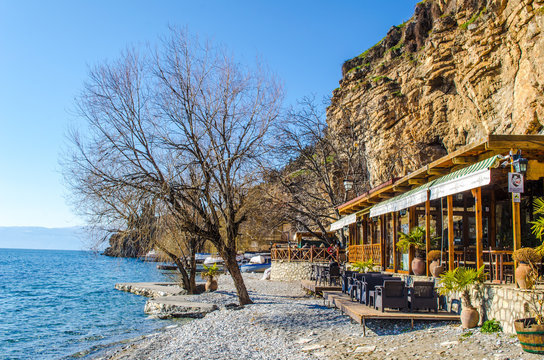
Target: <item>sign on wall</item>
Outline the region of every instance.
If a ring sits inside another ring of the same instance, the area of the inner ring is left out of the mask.
[[[523,193],[524,191],[524,187],[523,174],[519,173],[515,173],[509,172],[508,175],[508,191],[514,193]]]

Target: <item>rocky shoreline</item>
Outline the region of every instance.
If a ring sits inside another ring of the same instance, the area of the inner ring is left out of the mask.
[[[112,360],[151,359],[290,359],[298,360],[313,359],[439,359],[445,357],[449,359],[539,359],[541,356],[523,353],[516,337],[505,334],[485,334],[476,329],[469,331],[463,330],[458,323],[438,323],[416,322],[413,331],[409,322],[380,320],[367,321],[367,337],[362,337],[362,327],[352,322],[337,310],[325,307],[322,300],[306,295],[297,282],[279,282],[259,280],[259,275],[245,274],[246,283],[254,304],[243,307],[231,306],[236,300],[234,287],[230,278],[226,276],[220,278],[218,292],[191,296],[194,302],[216,305],[219,309],[208,314],[204,318],[172,326],[133,342],[114,349],[95,358]]]

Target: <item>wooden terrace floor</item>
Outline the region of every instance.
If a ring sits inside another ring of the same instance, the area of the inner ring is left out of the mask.
[[[325,291],[335,291],[340,292],[341,288],[340,286],[329,286],[326,284],[318,284],[313,280],[301,280],[301,286],[307,290],[315,294],[322,293]]]
[[[404,320],[410,320],[412,325],[414,320],[437,321],[460,321],[459,315],[450,313],[445,311],[439,311],[438,313],[421,311],[412,313],[393,310],[386,310],[382,312],[373,308],[357,302],[351,301],[350,297],[340,291],[335,291],[325,290],[323,293],[324,302],[339,309],[344,313],[349,316],[355,321],[363,325],[363,334],[366,335],[366,319],[381,319]]]

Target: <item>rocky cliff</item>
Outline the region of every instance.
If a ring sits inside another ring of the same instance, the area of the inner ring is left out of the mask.
[[[354,126],[366,154],[371,186],[375,186],[395,176],[404,175],[457,148],[489,134],[532,134],[541,132],[544,121],[544,0],[427,0],[417,4],[412,18],[404,24],[393,26],[378,44],[343,64],[340,87],[333,92],[332,102],[327,111],[327,120],[332,131],[339,133],[345,127]]]

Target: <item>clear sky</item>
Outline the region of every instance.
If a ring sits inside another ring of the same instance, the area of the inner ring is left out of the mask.
[[[83,224],[82,220],[73,215],[66,201],[58,160],[72,116],[73,102],[87,76],[88,67],[108,59],[116,58],[127,46],[156,42],[158,37],[167,33],[169,25],[180,27],[224,45],[238,57],[253,59],[258,55],[283,82],[287,105],[306,95],[329,96],[341,77],[341,66],[344,61],[359,54],[383,38],[390,27],[411,18],[417,0],[370,1],[366,0],[340,1],[320,0],[262,1],[209,0],[113,1],[24,1],[0,0],[0,226],[29,226],[62,227]]]

